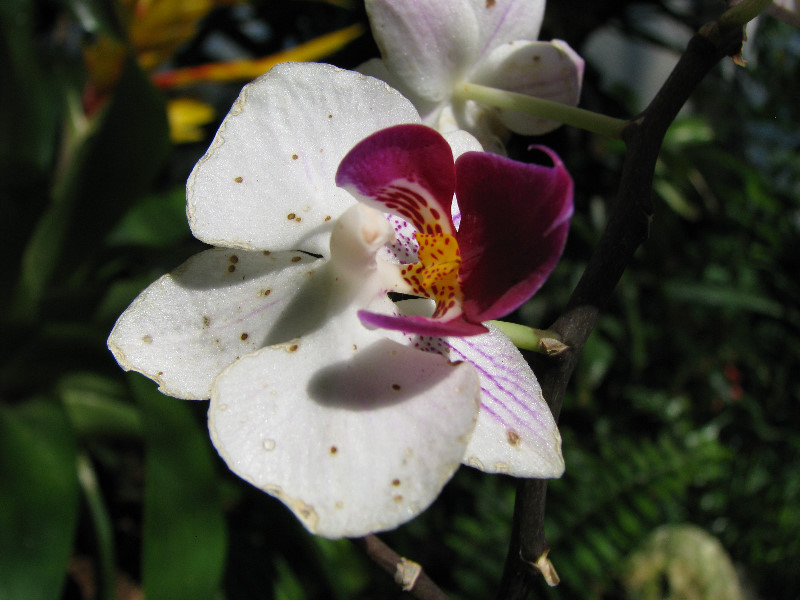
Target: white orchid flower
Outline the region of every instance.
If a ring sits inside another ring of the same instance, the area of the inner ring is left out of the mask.
[[[515,111],[492,108],[462,97],[459,87],[466,82],[523,94],[574,106],[579,101],[584,62],[567,43],[559,40],[544,42],[537,41],[545,8],[545,0],[365,0],[373,35],[381,52],[382,59],[373,59],[360,66],[359,71],[382,79],[400,91],[416,105],[425,123],[442,132],[465,130],[476,136],[486,150],[503,153],[502,143],[510,131],[526,135],[544,134],[558,127],[560,123]]]
[[[572,206],[572,183],[555,155],[553,167],[527,165],[481,152],[476,140],[462,132],[443,137],[421,124],[413,105],[379,80],[319,64],[283,64],[244,88],[207,152],[189,177],[187,211],[194,236],[217,247],[200,253],[147,288],[117,320],[108,345],[123,368],[138,371],[156,381],[163,393],[185,399],[210,399],[209,430],[220,455],[237,475],[284,502],[311,532],[331,538],[362,535],[395,527],[425,510],[462,462],[487,470],[528,477],[558,477],[564,469],[559,434],[531,370],[505,335],[480,323],[520,306],[542,283],[562,252]],[[415,314],[386,295],[393,290],[432,299],[427,314]],[[463,216],[457,231],[450,216],[455,191]]]

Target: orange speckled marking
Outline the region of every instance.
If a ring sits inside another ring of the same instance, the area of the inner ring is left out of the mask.
[[[404,267],[401,271],[402,278],[412,287],[414,294],[434,299],[437,303],[433,318],[439,317],[462,300],[463,296],[458,277],[461,262],[458,244],[454,236],[447,234],[423,234],[418,232],[414,234],[419,246],[417,263]]]

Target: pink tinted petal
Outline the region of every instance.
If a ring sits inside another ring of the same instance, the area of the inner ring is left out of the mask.
[[[393,75],[393,80],[400,80],[404,85],[397,88],[415,101],[419,98],[435,102],[448,100],[453,83],[464,77],[467,71],[478,57],[480,32],[472,6],[479,0],[367,0],[365,5],[373,34],[387,68]]]
[[[573,106],[578,105],[585,62],[568,44],[557,39],[551,42],[534,42],[518,41],[507,43],[493,51],[471,77],[471,82]],[[539,135],[560,127],[559,123],[512,110],[502,109],[497,113],[502,123],[512,131],[525,135]]]
[[[400,331],[405,333],[439,337],[452,336],[469,336],[482,334],[488,331],[482,324],[465,321],[462,316],[446,321],[422,316],[390,315],[361,310],[358,315],[362,323],[369,328],[379,328]]]
[[[446,140],[434,130],[420,125],[401,125],[379,131],[358,143],[343,159],[336,175],[336,184],[348,191],[360,201],[379,210],[397,215],[411,222],[420,232],[453,234],[454,229],[450,215],[452,198],[455,187],[455,173],[452,150]]]
[[[540,148],[553,159],[554,167],[520,163],[500,156],[486,153],[466,153],[456,161],[458,202],[462,212],[461,225],[457,235],[462,261],[460,273],[464,295],[463,312],[470,321],[478,322],[498,318],[516,309],[537,291],[555,266],[563,250],[573,209],[573,182],[558,156],[548,149]]]
[[[545,9],[545,0],[471,0],[472,8],[480,29],[480,60],[484,59],[487,53],[501,45],[516,40],[536,40],[539,35]]]
[[[481,384],[481,407],[477,425],[463,459],[466,464],[490,473],[506,473],[516,477],[557,478],[564,472],[564,462],[561,452],[561,439],[555,422],[542,394],[541,388],[532,370],[510,340],[494,326],[490,324],[488,334],[466,338],[448,338],[441,341],[440,351],[452,361],[467,361],[473,364],[478,372]]]

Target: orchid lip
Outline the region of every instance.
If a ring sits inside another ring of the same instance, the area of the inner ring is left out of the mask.
[[[554,167],[525,164],[487,153],[467,152],[453,162],[452,151],[442,135],[423,125],[399,125],[376,133],[361,141],[343,158],[336,175],[336,183],[351,193],[358,201],[408,221],[416,230],[414,237],[417,247],[417,262],[402,265],[400,275],[412,295],[434,299],[436,307],[430,317],[360,313],[364,325],[429,335],[476,335],[487,331],[480,323],[503,316],[519,307],[539,288],[554,267],[563,249],[572,210],[572,182],[557,154],[543,147]],[[454,195],[460,211],[460,227],[456,230],[451,215]],[[528,194],[533,188],[539,195],[532,201]]]

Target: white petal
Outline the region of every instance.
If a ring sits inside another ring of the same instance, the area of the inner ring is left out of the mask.
[[[471,151],[478,152],[482,152],[483,148],[478,140],[471,134],[462,130],[446,132],[442,134],[452,148],[454,160],[458,159],[463,154]],[[451,214],[456,230],[460,227],[461,213],[457,203],[457,198],[454,194],[454,200],[451,206]]]
[[[474,151],[475,152],[482,152],[483,149],[479,141],[472,135],[466,131],[459,130],[445,133],[442,134],[449,144],[453,152],[453,156],[454,160],[466,152]]]
[[[495,49],[472,76],[472,82],[492,87],[523,94],[574,106],[579,102],[584,64],[583,59],[563,41],[555,40],[551,42],[529,42],[523,41],[511,42]],[[497,114],[505,126],[514,132],[526,135],[543,134],[558,127],[560,123],[509,110],[500,110]]]
[[[541,389],[530,367],[508,338],[492,325],[488,325],[491,333],[463,338],[448,338],[444,341],[450,360],[468,360],[478,369],[482,388],[481,407],[476,428],[464,457],[464,463],[489,473],[506,473],[517,477],[538,478],[560,477],[565,469],[561,449],[561,438],[556,424],[542,394]]]
[[[472,0],[471,4],[480,29],[481,57],[484,57],[487,53],[503,44],[516,40],[526,40],[533,41],[538,39],[545,8],[545,0]]]
[[[265,348],[232,364],[215,382],[209,413],[210,435],[221,456],[236,474],[285,503],[311,532],[330,538],[359,536],[395,527],[415,517],[431,503],[459,465],[475,422],[480,392],[478,378],[470,364],[453,365],[441,356],[412,349],[364,329],[353,312],[345,312],[319,331],[283,345]]]
[[[123,369],[137,371],[158,382],[163,393],[185,399],[209,399],[213,379],[233,361],[261,347],[297,336],[301,331],[286,327],[292,323],[288,311],[304,314],[304,308],[296,303],[296,296],[306,290],[313,275],[327,262],[298,252],[263,253],[224,249],[212,249],[196,255],[171,273],[160,278],[141,293],[119,318],[108,340],[108,346]]]
[[[392,74],[395,80],[402,82],[401,91],[426,100],[436,102],[448,99],[452,91],[453,83],[463,78],[478,56],[480,31],[472,8],[473,0],[366,0],[366,7],[374,37],[380,49],[386,67]]]
[[[335,186],[334,175],[342,158],[357,142],[378,130],[397,124],[419,122],[419,116],[411,104],[397,92],[378,80],[318,63],[285,63],[278,66],[244,88],[219,130],[207,153],[196,165],[187,184],[187,213],[194,236],[212,245],[267,250],[299,249],[327,255],[329,229],[341,213],[355,202],[349,194]]]

